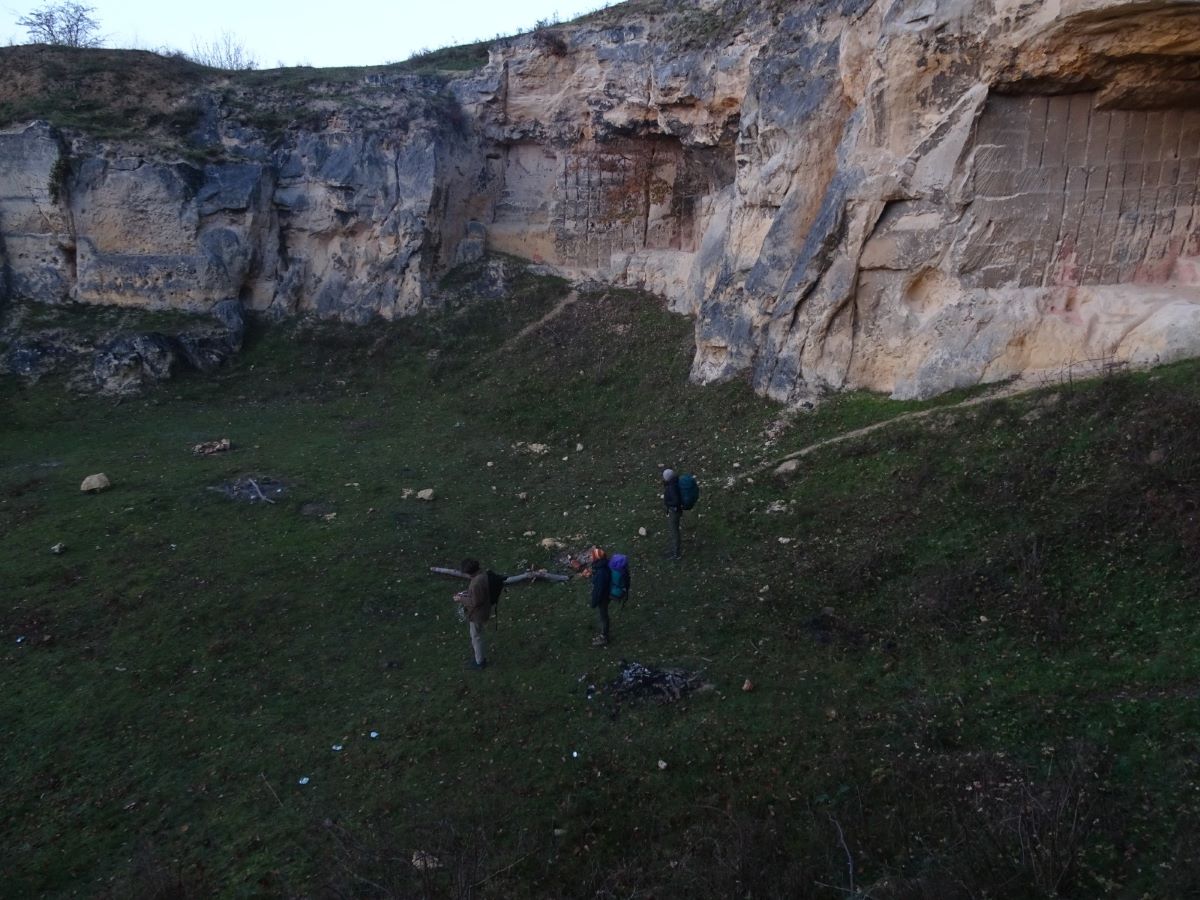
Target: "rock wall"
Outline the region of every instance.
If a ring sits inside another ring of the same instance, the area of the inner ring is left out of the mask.
[[[230,118],[219,121],[209,139],[227,160],[205,164],[163,159],[163,153],[136,153],[137,148],[77,134],[68,137],[41,121],[0,131],[0,221],[8,292],[16,298],[208,311],[223,300],[238,299],[248,308],[280,316],[308,313],[360,322],[411,314],[427,302],[437,277],[449,267],[472,214],[469,192],[483,165],[476,138],[431,103],[438,95],[410,78],[363,88],[382,99],[381,110],[343,112],[334,105],[325,113],[321,129],[290,130],[274,141]]]
[[[1200,3],[1185,0],[824,0],[700,0],[693,4],[634,0],[578,21],[495,44],[486,67],[441,86],[407,76],[373,75],[347,100],[328,96],[315,106],[320,126],[292,127],[275,142],[232,115],[228,98],[205,100],[207,132],[237,159],[202,167],[134,154],[36,125],[0,133],[0,223],[8,291],[20,296],[205,308],[228,296],[282,315],[306,312],[358,321],[409,314],[433,301],[437,276],[487,249],[522,255],[573,276],[649,288],[697,320],[693,378],[705,382],[749,375],[760,392],[786,402],[807,402],[832,389],[867,388],[910,398],[1012,377],[1043,378],[1119,362],[1145,364],[1200,354]]]

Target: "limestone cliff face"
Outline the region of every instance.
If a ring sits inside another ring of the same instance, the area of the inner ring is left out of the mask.
[[[644,285],[698,318],[694,378],[707,382],[750,372],[759,390],[783,401],[801,402],[832,388],[864,387],[911,398],[1015,376],[1035,377],[1116,362],[1150,363],[1200,353],[1200,195],[1200,3],[1088,1],[1029,4],[1006,0],[827,0],[807,4],[714,2],[705,6],[723,25],[702,49],[678,47],[684,16],[574,30],[553,52],[539,51],[535,37],[497,52],[480,107],[491,138],[502,146],[503,185],[489,237],[495,245],[543,258],[573,272]]]
[[[1020,375],[1032,378],[1114,362],[1149,363],[1200,354],[1200,6],[1193,0],[810,0],[704,0],[688,5],[633,0],[582,20],[496,44],[484,69],[441,86],[385,72],[364,80],[352,95],[313,99],[313,122],[270,140],[222,93],[209,89],[202,132],[231,158],[203,165],[177,162],[33,124],[0,133],[0,229],[5,289],[14,295],[205,308],[227,297],[283,314],[309,311],[358,321],[407,314],[432,301],[434,280],[451,265],[488,249],[523,255],[578,277],[647,287],[697,319],[696,380],[711,381],[749,374],[760,391],[785,402],[807,401],[826,391],[860,386],[910,398]]]
[[[363,86],[368,98],[345,110],[345,99],[320,108],[314,126],[288,129],[273,138],[219,108],[208,133],[197,138],[208,154],[225,158],[209,163],[186,161],[130,142],[100,141],[85,133],[67,136],[41,121],[0,130],[0,227],[8,292],[19,298],[207,311],[225,299],[239,299],[249,308],[278,315],[313,313],[361,322],[410,314],[423,306],[435,277],[448,268],[471,210],[467,187],[483,164],[472,132],[433,104],[450,99],[419,79],[402,78]]]

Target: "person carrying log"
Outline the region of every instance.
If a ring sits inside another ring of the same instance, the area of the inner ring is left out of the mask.
[[[462,572],[471,578],[466,590],[455,595],[455,600],[462,605],[467,619],[473,652],[472,668],[482,670],[487,666],[483,627],[491,616],[492,610],[498,601],[500,592],[504,585],[504,577],[488,571],[483,571],[478,560],[469,558],[464,560],[461,565]],[[493,596],[493,583],[499,584]]]

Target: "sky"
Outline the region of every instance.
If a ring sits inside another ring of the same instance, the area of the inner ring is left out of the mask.
[[[541,20],[567,20],[608,4],[605,0],[367,0],[341,3],[311,0],[202,0],[198,3],[183,3],[170,0],[79,0],[93,8],[105,46],[153,50],[172,49],[188,52],[230,33],[257,61],[260,69],[286,65],[336,66],[381,64],[402,61],[418,51],[491,38],[530,28]],[[0,0],[0,42],[25,43],[29,38],[16,20],[45,4],[33,1]]]

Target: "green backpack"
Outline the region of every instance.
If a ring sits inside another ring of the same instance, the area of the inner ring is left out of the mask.
[[[678,483],[682,506],[686,510],[691,510],[696,504],[699,498],[700,492],[698,483],[694,475],[689,473],[680,476]]]

